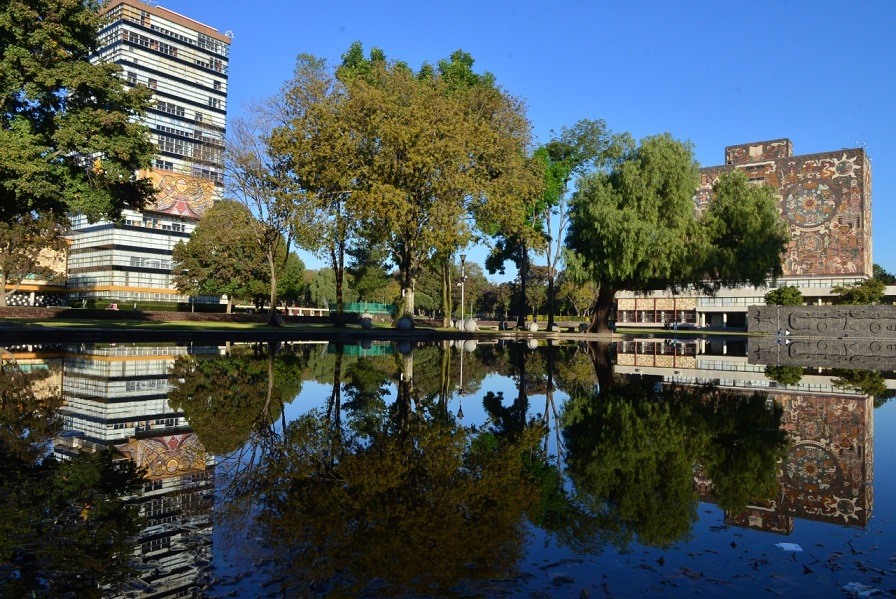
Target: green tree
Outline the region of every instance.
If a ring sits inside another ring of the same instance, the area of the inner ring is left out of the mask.
[[[103,20],[98,12],[104,4],[95,0],[76,2],[65,0],[11,0],[0,5],[0,149],[0,222],[13,223],[15,219],[33,213],[51,214],[58,219],[66,213],[83,212],[92,220],[118,216],[125,205],[140,207],[153,193],[150,181],[137,176],[138,170],[149,168],[154,149],[145,125],[140,122],[152,94],[144,85],[130,88],[123,84],[118,65],[90,62],[91,54],[97,47],[97,33]]]
[[[795,385],[799,383],[803,377],[804,371],[802,367],[791,365],[765,365],[764,374],[770,379],[775,381],[780,384],[785,385]]]
[[[130,574],[127,557],[134,552],[133,539],[142,526],[137,507],[126,500],[140,487],[141,479],[131,461],[123,460],[113,451],[76,455],[61,463],[49,455],[55,434],[60,431],[61,419],[56,411],[62,404],[61,390],[45,383],[52,369],[21,369],[14,362],[5,359],[0,362],[0,461],[3,465],[3,475],[0,479],[0,597],[101,597],[104,589],[123,593],[122,584]]]
[[[873,277],[886,285],[896,285],[896,276],[890,273],[879,264],[873,264]]]
[[[308,291],[311,304],[316,307],[329,307],[332,311],[337,301],[336,290],[336,277],[334,271],[329,268],[323,268],[313,273],[308,287]],[[346,286],[343,286],[343,297],[349,302],[357,301],[357,296],[353,290]]]
[[[266,257],[258,243],[254,229],[260,226],[251,213],[242,203],[231,200],[223,200],[218,202],[207,211],[187,242],[180,241],[173,249],[173,267],[174,284],[181,293],[192,295],[228,295],[227,313],[231,312],[235,298],[249,299],[255,295],[253,286],[256,282],[263,284],[269,281]]]
[[[698,284],[705,287],[707,279],[712,290],[747,283],[756,287],[765,286],[768,277],[775,278],[783,274],[782,257],[790,240],[787,224],[779,217],[773,188],[768,184],[756,185],[750,184],[745,173],[738,169],[721,175],[713,187],[713,198],[699,221],[703,251],[693,275],[703,279]]]
[[[803,305],[804,299],[802,292],[798,288],[790,286],[783,286],[771,290],[764,295],[764,300],[767,305],[779,305],[792,306]]]
[[[583,119],[571,127],[564,126],[558,136],[552,132],[552,139],[535,153],[535,157],[543,162],[545,177],[545,196],[540,215],[544,222],[544,230],[550,238],[545,247],[548,271],[547,276],[547,298],[548,328],[554,324],[555,283],[558,272],[558,265],[564,254],[564,233],[568,224],[570,215],[567,193],[572,179],[592,170],[605,168],[632,143],[628,134],[615,136],[607,129],[604,121]],[[551,222],[556,215],[558,223]]]
[[[472,76],[472,57],[458,50],[447,60],[438,62],[438,69],[424,68],[417,74],[402,64],[373,62],[368,76],[346,78],[350,96],[346,104],[345,121],[362,141],[367,155],[361,187],[352,194],[357,213],[386,232],[392,261],[397,266],[402,293],[402,315],[414,315],[414,293],[419,275],[436,253],[451,254],[472,238],[472,220],[490,225],[517,222],[515,214],[520,211],[519,191],[536,182],[528,176],[524,152],[530,134],[522,103],[494,86],[487,76],[474,86],[464,83]]]
[[[698,165],[694,160],[691,146],[666,134],[647,138],[624,154],[623,159],[606,172],[599,171],[582,178],[573,200],[572,217],[566,245],[577,254],[575,273],[583,280],[590,280],[600,284],[589,330],[608,333],[610,312],[617,290],[644,291],[692,286],[710,293],[722,286],[743,283],[763,286],[768,276],[775,276],[781,272],[780,259],[789,238],[783,224],[777,219],[774,201],[768,189],[750,186],[741,173],[724,174],[714,189],[716,198],[698,219],[692,198],[698,182]]]
[[[883,301],[886,291],[884,282],[879,279],[872,278],[856,283],[836,286],[831,289],[832,293],[837,295],[833,300],[834,304],[843,305],[868,305],[877,304]]]
[[[63,234],[62,224],[47,214],[28,213],[23,215],[11,215],[9,222],[0,222],[0,306],[6,306],[8,297],[12,296],[29,276],[52,282],[65,276],[61,268],[53,268],[56,259],[67,247]]]
[[[301,390],[302,378],[299,373],[301,357],[288,352],[279,352],[272,348],[267,352],[245,346],[237,346],[225,355],[208,359],[195,356],[182,356],[176,360],[169,375],[171,387],[168,400],[173,410],[183,411],[208,453],[223,456],[243,446],[253,431],[260,427],[268,426],[280,416],[284,405],[291,402]]]
[[[270,101],[268,109],[278,115],[278,126],[273,129],[269,142],[272,154],[285,170],[284,182],[287,187],[289,222],[298,245],[327,260],[335,276],[335,298],[332,307],[336,326],[344,326],[343,303],[343,287],[345,279],[345,257],[347,244],[362,221],[352,211],[352,196],[363,177],[363,168],[368,154],[363,146],[363,137],[356,135],[352,125],[346,120],[347,96],[345,88],[325,61],[302,53],[298,58],[293,78],[284,85],[283,93]]]

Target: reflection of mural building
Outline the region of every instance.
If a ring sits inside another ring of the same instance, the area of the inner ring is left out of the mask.
[[[718,340],[713,348],[704,341],[680,342],[673,346],[661,340],[644,340],[619,342],[615,373],[658,377],[662,382],[688,385],[709,383],[740,392],[765,391],[784,408],[782,428],[788,432],[791,446],[785,461],[780,464],[777,495],[767,501],[758,502],[739,514],[726,514],[726,523],[785,534],[793,530],[795,518],[816,520],[836,524],[865,526],[873,513],[873,398],[856,392],[849,392],[832,384],[836,376],[806,372],[797,383],[782,385],[765,375],[765,366],[748,359],[749,350],[742,347],[731,353]],[[712,483],[698,470],[695,481],[704,500],[712,500]]]
[[[786,534],[793,530],[793,518],[809,519],[837,524],[865,526],[873,513],[873,402],[870,397],[861,396],[806,394],[774,394],[784,408],[784,428],[789,432],[792,445],[779,473],[779,491],[774,499],[751,506],[741,514],[726,514],[726,521],[731,524]]]
[[[182,298],[173,287],[170,273],[172,249],[180,240],[187,240],[202,214],[221,196],[223,185],[222,156],[227,97],[228,61],[230,38],[207,26],[163,8],[133,0],[115,0],[104,8],[109,21],[99,34],[99,47],[95,59],[121,65],[127,85],[145,85],[154,91],[151,107],[145,120],[157,149],[152,172],[141,173],[152,180],[158,195],[143,211],[125,210],[121,226],[110,223],[90,223],[81,215],[74,215],[68,286],[71,299],[86,299],[178,301]]]
[[[780,139],[727,147],[725,165],[700,169],[701,181],[694,198],[698,212],[712,200],[712,186],[721,174],[732,169],[743,170],[751,182],[770,184],[776,192],[781,216],[789,225],[792,240],[783,261],[783,276],[776,284],[799,287],[809,303],[829,303],[833,286],[859,281],[872,276],[871,229],[871,180],[870,161],[861,147],[794,157],[790,140]],[[618,322],[657,324],[673,320],[704,326],[745,327],[744,314],[749,305],[764,305],[763,297],[767,289],[748,288],[724,289],[715,297],[693,295],[675,296],[663,292],[640,298],[632,294],[618,294]]]
[[[146,480],[141,495],[134,499],[147,523],[138,541],[135,557],[139,564],[144,596],[161,597],[198,596],[211,548],[210,543],[214,458],[208,455],[182,415],[168,405],[168,373],[176,357],[188,353],[217,353],[217,348],[122,346],[83,347],[64,356],[63,387],[64,406],[59,412],[66,430],[57,440],[55,452],[62,460],[74,452],[113,447],[144,471]]]

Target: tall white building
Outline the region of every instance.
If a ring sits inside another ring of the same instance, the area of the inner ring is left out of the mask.
[[[175,12],[135,0],[111,1],[105,10],[108,21],[98,34],[99,47],[94,60],[121,65],[127,86],[145,85],[154,91],[152,103],[145,120],[157,149],[151,172],[141,173],[151,178],[157,191],[155,202],[140,211],[125,210],[120,226],[109,222],[90,223],[82,215],[74,215],[68,264],[69,300],[129,301],[187,301],[173,286],[171,273],[173,248],[180,240],[187,240],[204,212],[223,194],[222,153],[226,119],[228,61],[230,38],[214,29]]]

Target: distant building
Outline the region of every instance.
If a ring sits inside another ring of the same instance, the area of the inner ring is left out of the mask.
[[[783,276],[765,288],[744,287],[722,290],[714,297],[693,293],[674,294],[658,291],[644,297],[626,291],[617,294],[617,325],[661,325],[674,322],[702,326],[744,328],[747,306],[764,304],[764,295],[775,286],[793,286],[799,288],[808,303],[823,304],[832,302],[831,287],[862,281],[873,276],[871,212],[871,172],[869,160],[863,148],[847,149],[807,155],[794,156],[790,139],[780,139],[726,147],[725,164],[700,169],[701,181],[694,197],[697,210],[702,210],[713,198],[712,186],[722,173],[735,169],[743,170],[751,182],[770,184],[775,189],[781,216],[790,226],[791,242],[783,259]]]
[[[187,240],[204,212],[222,196],[223,184],[222,152],[226,118],[228,62],[230,38],[212,28],[171,11],[134,0],[116,0],[104,8],[109,23],[98,33],[99,47],[94,60],[121,65],[127,86],[145,85],[155,92],[145,120],[157,149],[152,172],[140,173],[151,178],[157,190],[155,202],[141,211],[125,210],[121,225],[108,222],[89,223],[83,215],[73,215],[68,268],[69,300],[152,301],[187,301],[174,287],[171,276],[173,247],[181,240]]]

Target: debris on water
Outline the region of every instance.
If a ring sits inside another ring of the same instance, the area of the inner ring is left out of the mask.
[[[803,568],[803,573],[804,575],[809,574],[814,572],[813,570],[808,567],[809,566],[804,565]]]
[[[781,542],[783,543],[777,543],[776,546],[785,551],[799,552],[803,551],[802,547],[798,544],[794,543]]]
[[[842,587],[845,591],[856,597],[870,597],[870,596],[881,592],[880,589],[861,583],[855,582],[851,582]]]

